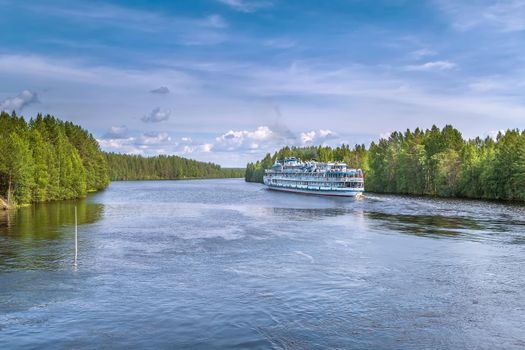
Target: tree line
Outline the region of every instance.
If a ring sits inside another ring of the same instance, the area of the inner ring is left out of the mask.
[[[107,162],[96,140],[87,131],[72,123],[61,121],[50,115],[43,116],[39,114],[27,122],[23,117],[19,117],[15,112],[11,114],[0,112],[0,195],[6,198],[8,204],[25,204],[36,202],[83,197],[87,192],[95,191],[105,188],[109,182]]]
[[[516,129],[498,133],[494,139],[490,137],[469,139],[464,139],[459,131],[448,125],[441,129],[435,126],[425,130],[418,129],[391,133],[388,138],[382,138],[377,142],[372,142],[368,149],[363,145],[356,145],[353,149],[345,144],[335,148],[325,147],[286,147],[272,154],[268,154],[261,160],[247,165],[245,181],[261,182],[265,169],[270,168],[276,159],[293,156],[306,160],[331,161],[342,161],[355,168],[363,169],[365,176],[365,188],[372,192],[488,199],[525,201],[525,132]]]
[[[172,156],[162,155],[151,157],[146,157],[139,155],[132,155],[112,153],[105,153],[105,157],[109,165],[109,176],[111,180],[170,180],[200,178],[242,178],[244,175],[244,169],[232,168],[223,168],[215,163],[202,162],[177,156]]]
[[[14,113],[0,112],[0,205],[5,201],[9,206],[22,205],[31,203],[84,197],[87,193],[105,189],[111,180],[142,180],[244,177],[244,169],[230,168],[222,168],[216,164],[196,161],[176,156],[165,156],[147,157],[102,152],[95,138],[87,131],[72,123],[59,120],[53,116],[39,114],[28,121]]]

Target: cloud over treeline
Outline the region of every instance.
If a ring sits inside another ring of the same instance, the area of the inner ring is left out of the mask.
[[[314,130],[302,132],[297,135],[288,129],[278,125],[273,127],[265,126],[260,126],[253,131],[247,130],[231,130],[216,138],[213,150],[221,151],[232,151],[237,150],[256,151],[265,150],[272,151],[285,145],[296,146],[306,146],[323,144],[328,141],[339,138],[336,133],[328,129],[320,130]]]
[[[329,129],[314,130],[296,133],[282,126],[260,126],[252,130],[230,130],[212,140],[203,140],[197,141],[187,136],[174,139],[165,132],[146,132],[136,136],[130,135],[126,126],[112,126],[98,141],[105,150],[135,154],[151,155],[160,154],[179,154],[186,155],[191,153],[234,152],[245,154],[251,154],[265,152],[272,152],[284,146],[311,146],[322,145],[328,142],[340,141],[339,135]]]

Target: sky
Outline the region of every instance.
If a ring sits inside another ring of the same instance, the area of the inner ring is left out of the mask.
[[[525,0],[376,0],[241,0],[143,1],[0,1],[0,110],[15,111],[28,118],[40,112],[79,124],[91,132],[105,151],[145,155],[172,154],[228,166],[242,166],[284,146],[368,144],[394,131],[452,124],[466,137],[493,136],[500,130],[525,127]]]

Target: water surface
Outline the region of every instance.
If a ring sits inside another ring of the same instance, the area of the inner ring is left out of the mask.
[[[515,348],[525,348],[525,207],[477,201],[445,200],[369,195],[363,200],[315,197],[267,191],[260,185],[231,180],[209,180],[112,183],[106,191],[89,196],[86,200],[44,204],[0,215],[0,348],[49,348],[58,349],[119,348],[330,349]],[[74,205],[79,213],[79,265],[74,268]]]

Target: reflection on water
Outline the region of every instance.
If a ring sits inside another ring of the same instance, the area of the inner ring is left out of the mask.
[[[293,220],[313,220],[334,217],[350,214],[353,210],[346,208],[265,208],[265,212],[269,215],[279,217],[286,217]]]
[[[71,242],[74,222],[74,207],[77,206],[77,216],[78,224],[81,225],[93,223],[100,219],[103,213],[103,204],[97,203],[89,203],[84,199],[76,201],[63,201],[37,204],[19,209],[0,212],[0,267],[33,269],[43,267],[56,267],[64,257],[64,250],[70,251],[70,248],[64,249]]]
[[[494,242],[500,244],[523,244],[525,240],[525,205],[521,204],[470,200],[450,199],[380,195],[369,195],[363,209],[368,220],[376,229],[394,233],[404,233],[433,238],[448,238],[477,241]]]
[[[376,224],[395,232],[399,232],[410,233],[422,236],[432,236],[438,238],[446,236],[456,236],[465,233],[465,230],[479,230],[483,229],[479,222],[466,218],[451,217],[436,215],[421,215],[399,214],[393,214],[381,212],[365,212],[368,219],[380,221]]]
[[[420,349],[493,348],[518,349],[524,347],[525,267],[525,207],[485,202],[373,195],[359,201],[306,196],[266,191],[259,185],[233,179],[225,180],[114,182],[106,191],[92,195],[85,201],[48,203],[0,215],[0,349],[23,348],[83,349],[102,348],[297,349]],[[78,205],[80,246],[78,271],[72,268],[74,205]]]

